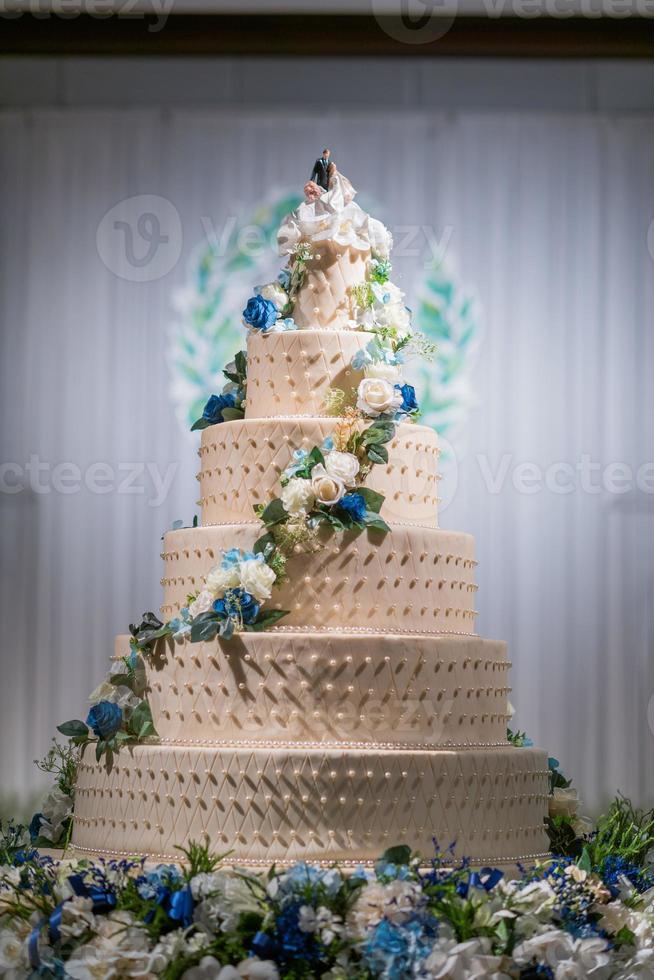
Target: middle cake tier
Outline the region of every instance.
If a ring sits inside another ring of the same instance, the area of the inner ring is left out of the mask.
[[[508,662],[505,643],[479,637],[282,632],[239,633],[228,640],[218,638],[202,643],[171,639],[161,640],[145,662],[149,703],[159,740],[164,743],[245,746],[317,746],[376,745],[381,748],[411,747],[422,748],[505,745],[508,714]],[[116,660],[130,655],[130,636],[116,638]]]
[[[248,419],[213,425],[203,430],[199,452],[201,467],[198,477],[201,494],[199,501],[203,525],[252,519],[254,505],[267,503],[281,491],[280,476],[292,461],[295,449],[309,451],[334,435],[341,420],[334,418],[279,418],[269,419]],[[411,423],[397,424],[395,437],[389,444],[389,462],[372,466],[365,480],[365,486],[385,495],[382,514],[384,519],[435,527],[437,522],[437,462],[439,453],[436,434],[432,428]]]
[[[338,632],[357,631],[470,635],[475,633],[475,571],[474,539],[467,533],[392,524],[389,534],[373,531],[339,533],[321,532],[322,549],[310,554],[300,554],[287,560],[288,579],[274,590],[266,608],[288,610],[277,629],[317,629]],[[248,551],[265,530],[258,521],[173,530],[164,536],[164,599],[161,612],[166,620],[178,614],[190,596],[198,593],[208,572],[220,561],[223,552],[235,547]]]

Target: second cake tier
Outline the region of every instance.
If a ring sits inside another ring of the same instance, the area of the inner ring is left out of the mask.
[[[280,475],[292,463],[294,450],[309,451],[335,433],[340,420],[323,418],[277,418],[233,421],[211,426],[203,431],[200,450],[201,469],[198,475],[201,493],[202,521],[204,525],[253,518],[253,506],[266,503],[281,492]],[[366,486],[385,495],[382,513],[385,519],[436,527],[437,518],[437,472],[438,450],[436,433],[428,427],[407,423],[397,425],[395,437],[389,445],[389,463],[373,465],[365,481]]]
[[[276,629],[316,629],[338,632],[356,631],[437,634],[475,634],[475,565],[473,537],[469,534],[426,528],[392,525],[389,533],[374,531],[339,533],[321,532],[321,551],[291,557],[287,564],[288,581],[275,588],[265,607],[289,611]],[[259,522],[179,529],[164,536],[164,599],[161,612],[166,619],[174,617],[201,588],[208,572],[220,561],[223,552],[235,547],[250,551],[264,530]]]

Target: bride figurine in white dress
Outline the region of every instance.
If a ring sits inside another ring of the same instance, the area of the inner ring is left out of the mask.
[[[349,180],[337,170],[336,162],[330,162],[328,169],[328,191],[323,190],[314,180],[308,181],[304,188],[306,202],[314,202],[320,200],[320,205],[327,211],[333,212],[342,209],[354,199],[356,192]]]
[[[315,245],[328,241],[338,246],[348,246],[361,251],[373,250],[383,257],[387,256],[392,240],[390,234],[381,222],[370,217],[354,200],[356,191],[348,179],[340,173],[334,163],[329,163],[329,183],[326,191],[311,179],[304,186],[305,200],[297,209],[287,216],[278,233],[279,254],[291,255],[301,240]]]

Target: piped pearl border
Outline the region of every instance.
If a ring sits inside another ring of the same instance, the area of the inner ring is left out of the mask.
[[[437,742],[431,743],[380,741],[356,742],[329,740],[319,742],[309,741],[261,739],[232,739],[228,740],[201,738],[191,739],[158,737],[149,744],[167,744],[175,746],[201,746],[227,748],[252,749],[318,750],[322,749],[356,751],[362,750],[404,752],[433,752],[438,753],[452,749],[477,749],[508,748],[509,744],[506,740],[483,742]]]
[[[314,866],[330,868],[336,865],[345,870],[354,870],[360,867],[374,868],[378,861],[366,858],[358,859],[322,859],[299,855],[295,858],[274,860],[270,858],[264,859],[247,858],[238,863],[234,863],[231,867],[247,867],[260,868],[268,870],[273,863],[278,867],[288,867],[302,860]],[[72,843],[72,850],[90,854],[107,855],[111,857],[121,857],[148,856],[163,862],[181,863],[180,854],[162,854],[158,852],[141,850],[137,852],[104,848],[98,849]],[[523,854],[504,858],[467,856],[469,861],[473,865],[494,866],[498,865],[509,866],[528,861],[548,860],[552,857],[549,851]],[[445,863],[444,867],[451,867]]]
[[[319,627],[305,626],[275,626],[266,632],[291,633],[315,633],[365,635],[374,635],[381,634],[386,635],[441,636],[457,635],[471,637],[479,637],[478,633],[463,631],[448,631],[438,630],[432,631],[421,629],[407,629],[401,630],[379,627],[331,627],[323,626]]]

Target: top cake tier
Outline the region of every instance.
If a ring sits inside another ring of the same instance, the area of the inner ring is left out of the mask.
[[[344,175],[336,173],[331,176],[328,191],[322,191],[315,185],[310,184],[305,188],[306,200],[295,210],[286,216],[278,232],[279,253],[288,259],[287,271],[282,277],[294,325],[299,328],[337,330],[361,326],[359,321],[366,298],[372,263],[387,261],[392,241],[390,234],[381,222],[367,214],[354,200],[356,192]],[[279,294],[274,288],[268,297],[277,303]]]

